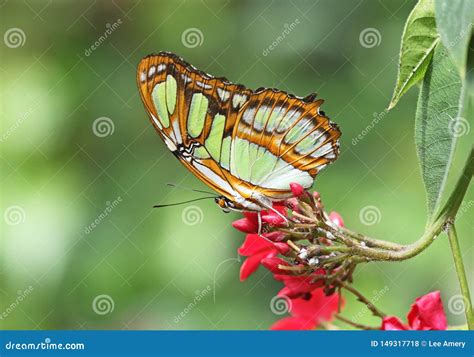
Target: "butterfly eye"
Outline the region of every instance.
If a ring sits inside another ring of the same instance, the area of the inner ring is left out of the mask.
[[[217,197],[216,196],[215,201],[220,207],[224,209],[225,208],[227,208],[227,205],[225,199],[222,197]]]
[[[229,200],[224,197],[217,197],[216,196],[215,201],[219,206],[222,210],[223,212],[228,213],[229,213],[234,206],[233,202]]]

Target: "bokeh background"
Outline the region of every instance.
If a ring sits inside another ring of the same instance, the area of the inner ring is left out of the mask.
[[[240,217],[238,213],[224,214],[211,200],[157,210],[151,208],[154,204],[173,203],[200,196],[195,193],[165,186],[170,182],[193,188],[206,189],[169,153],[147,119],[135,82],[136,65],[144,55],[162,50],[175,52],[202,70],[254,88],[262,86],[277,87],[301,96],[316,91],[326,100],[323,109],[342,129],[342,156],[317,178],[314,189],[320,191],[327,209],[340,212],[351,229],[401,244],[415,241],[425,226],[425,196],[414,146],[413,132],[417,90],[413,88],[393,111],[385,114],[396,78],[400,37],[405,19],[416,1],[355,0],[351,1],[249,1],[174,0],[160,1],[4,1],[0,4],[2,44],[0,65],[1,85],[1,228],[0,323],[3,329],[265,329],[281,317],[271,311],[270,302],[281,286],[263,268],[242,284],[238,277],[241,260],[235,251],[245,237],[231,227],[231,222]],[[440,289],[451,326],[464,323],[463,313],[455,303],[459,301],[459,289],[446,237],[442,234],[426,252],[406,262],[363,265],[355,273],[355,285],[386,312],[404,317],[415,298],[433,290]],[[474,193],[471,187],[458,219],[458,230],[471,282],[473,269]],[[363,323],[380,323],[349,296],[343,315]],[[460,152],[467,148],[472,138],[461,138]],[[199,303],[188,307],[200,295]],[[457,169],[463,159],[456,159]]]

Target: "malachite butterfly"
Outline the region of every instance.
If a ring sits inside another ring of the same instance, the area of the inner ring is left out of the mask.
[[[223,210],[252,211],[271,209],[273,201],[279,201],[291,196],[290,183],[295,182],[306,188],[310,188],[319,172],[338,157],[340,129],[319,109],[324,100],[316,99],[316,94],[301,98],[276,89],[260,88],[254,91],[238,84],[233,84],[225,78],[216,78],[197,69],[173,53],[162,52],[143,58],[138,66],[137,81],[141,97],[153,125],[170,150],[190,172],[220,194],[215,200]]]

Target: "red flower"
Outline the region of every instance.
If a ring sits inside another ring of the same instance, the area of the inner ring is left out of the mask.
[[[289,312],[293,316],[284,318],[278,321],[271,326],[271,330],[311,330],[318,326],[321,321],[328,321],[332,320],[339,307],[339,295],[335,294],[327,297],[321,289],[316,289],[308,297],[302,298],[290,299],[289,304],[290,308]]]
[[[286,226],[287,208],[280,203],[273,203],[273,210],[263,210],[258,213],[254,212],[245,212],[243,218],[232,223],[235,228],[247,234],[246,239],[238,251],[241,255],[249,257],[242,264],[240,272],[240,281],[246,280],[261,264],[273,273],[275,279],[283,282],[285,286],[277,295],[285,297],[290,303],[290,316],[282,319],[273,325],[271,329],[313,329],[318,326],[321,321],[331,320],[339,305],[339,295],[335,294],[327,296],[322,288],[324,284],[323,279],[317,279],[326,273],[324,269],[318,269],[310,274],[299,274],[295,269],[300,265],[293,265],[277,256],[286,255],[290,252],[290,247],[284,242],[287,238],[287,234],[278,230],[278,226]],[[311,200],[311,197],[300,184],[291,183],[290,188],[294,197],[285,201],[289,209],[294,211],[298,210],[299,200]],[[329,217],[336,225],[343,226],[343,222],[340,215],[334,212]],[[270,232],[265,231],[269,226],[277,228]],[[314,193],[314,197],[319,203],[319,193]],[[291,266],[293,270],[282,269],[282,266]],[[301,262],[301,268],[306,266]]]
[[[446,330],[447,326],[447,321],[439,291],[435,291],[416,299],[415,303],[411,305],[411,308],[407,316],[408,324],[404,324],[398,317],[393,316],[385,317],[383,320],[381,330]]]
[[[242,232],[247,233],[258,233],[259,224],[258,219],[258,212],[244,212],[244,218],[237,220],[232,223],[233,227]],[[285,221],[282,217],[275,212],[275,211],[279,212],[282,216],[287,217],[286,207],[280,204],[274,203],[273,206],[273,210],[264,210],[260,211],[262,223],[266,223],[270,225],[277,226],[283,225]]]
[[[279,254],[286,254],[289,250],[287,243],[274,243],[269,241],[257,234],[248,234],[243,244],[238,250],[238,254],[249,257],[243,262],[240,271],[240,280],[243,281],[249,277],[252,273],[256,271],[261,263],[266,259],[272,258]]]

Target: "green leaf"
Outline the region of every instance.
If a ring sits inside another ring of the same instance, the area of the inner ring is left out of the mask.
[[[465,91],[466,95],[465,102],[465,107],[466,112],[465,117],[468,118],[474,118],[474,33],[470,41],[468,48],[467,61],[466,65],[465,86],[466,86]]]
[[[452,159],[457,139],[457,129],[460,124],[462,109],[462,82],[456,67],[444,46],[440,43],[436,48],[431,62],[426,72],[421,88],[416,115],[415,128],[415,140],[421,167],[422,176],[427,194],[428,208],[428,214],[431,219],[439,207]]]
[[[433,0],[420,0],[414,7],[407,20],[402,37],[397,81],[391,101],[389,105],[389,110],[394,107],[405,92],[424,77],[426,70],[431,59],[432,53],[439,40],[439,36],[436,29],[434,6]]]
[[[474,20],[474,0],[435,0],[435,8],[437,28],[444,46],[448,49],[459,69],[460,73],[464,78],[468,45],[470,40],[472,28]]]

